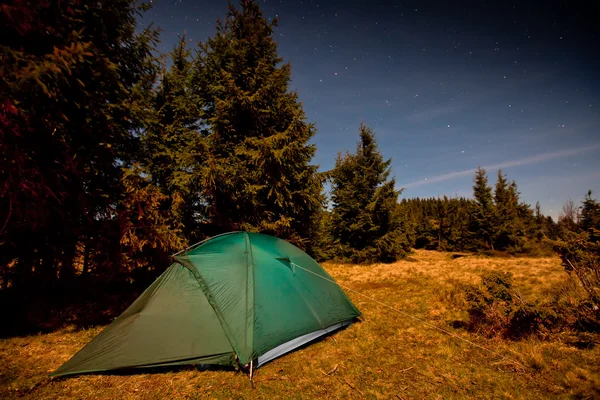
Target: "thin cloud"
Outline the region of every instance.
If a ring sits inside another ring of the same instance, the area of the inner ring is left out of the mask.
[[[587,146],[563,150],[547,153],[538,154],[533,156],[491,165],[483,166],[484,169],[489,170],[503,169],[539,163],[555,159],[578,155],[596,150],[600,148],[600,145],[593,145],[591,146]],[[476,168],[466,170],[458,171],[443,174],[422,180],[410,182],[401,187],[408,188],[446,181],[475,174]]]
[[[466,104],[455,104],[451,105],[447,105],[431,109],[413,114],[408,117],[408,120],[414,122],[419,122],[436,118],[444,115],[453,114],[458,112],[466,108]]]

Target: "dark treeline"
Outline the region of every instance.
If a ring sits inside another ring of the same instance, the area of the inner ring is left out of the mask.
[[[512,253],[535,253],[548,248],[543,238],[557,239],[560,227],[549,217],[543,216],[538,202],[533,210],[528,204],[521,202],[516,182],[509,182],[501,170],[498,171],[496,185],[492,188],[488,183],[486,171],[479,167],[475,174],[473,190],[473,199],[463,198],[453,198],[403,199],[400,204],[401,214],[407,218],[408,235],[412,238],[412,247],[448,251],[500,251]]]
[[[272,32],[278,20],[267,21],[255,0],[242,0],[239,8],[231,7],[211,38],[191,48],[184,35],[169,55],[157,55],[158,32],[149,27],[136,33],[136,17],[148,8],[132,0],[93,1],[58,0],[32,3],[21,0],[7,0],[0,7],[0,287],[0,298],[12,291],[31,304],[46,291],[57,298],[79,289],[83,298],[133,282],[141,288],[170,264],[170,255],[207,237],[234,230],[261,231],[290,241],[317,258],[357,262],[391,262],[409,253],[412,247],[454,251],[506,251],[525,254],[541,247],[544,238],[557,239],[561,227],[520,201],[516,183],[508,182],[500,170],[495,188],[489,187],[484,169],[476,171],[473,199],[416,199],[400,201],[388,159],[384,160],[377,146],[374,132],[362,123],[356,151],[337,155],[334,170],[322,173],[311,162],[317,148],[311,142],[317,128],[307,120],[297,93],[289,89],[292,68],[279,57]],[[561,223],[571,231],[579,229],[579,221],[566,218]],[[331,193],[327,197],[323,183],[331,182]]]

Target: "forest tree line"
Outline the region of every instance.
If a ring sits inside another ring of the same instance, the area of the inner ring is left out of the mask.
[[[482,168],[478,168],[474,176],[473,198],[449,198],[445,196],[439,198],[415,199],[402,199],[400,206],[409,221],[408,225],[413,237],[412,247],[448,251],[497,251],[526,254],[534,253],[544,249],[544,238],[558,239],[560,228],[551,217],[543,215],[538,201],[533,209],[527,204],[521,201],[516,181],[509,182],[506,176],[501,170],[497,170],[497,180],[493,187],[489,186],[486,171]]]
[[[278,20],[267,21],[255,0],[242,0],[239,9],[231,6],[224,20],[218,22],[214,36],[192,47],[184,34],[169,55],[158,55],[159,32],[149,27],[136,32],[136,18],[148,8],[132,0],[83,2],[72,0],[39,2],[32,6],[21,0],[10,0],[1,5],[0,122],[0,288],[89,276],[105,281],[158,273],[170,264],[170,255],[207,237],[234,230],[259,231],[286,239],[318,258],[357,262],[391,262],[409,253],[412,247],[454,251],[496,250],[527,254],[542,246],[545,238],[558,239],[563,226],[574,232],[583,229],[584,222],[566,220],[558,224],[520,201],[517,185],[499,171],[495,188],[489,187],[485,169],[476,170],[473,198],[403,199],[391,175],[390,160],[383,159],[373,131],[362,123],[358,128],[359,138],[355,152],[338,153],[333,170],[321,173],[311,162],[317,148],[311,142],[317,127],[308,121],[297,93],[289,89],[292,68],[279,57],[273,35]],[[326,181],[332,183],[329,195],[323,190]]]

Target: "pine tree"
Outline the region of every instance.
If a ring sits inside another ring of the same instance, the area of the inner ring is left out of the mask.
[[[408,240],[401,232],[401,223],[397,201],[400,191],[395,190],[395,179],[389,179],[391,158],[385,162],[378,149],[373,132],[362,123],[360,127],[360,140],[355,154],[338,155],[332,174],[332,182],[331,197],[333,205],[332,216],[332,236],[339,245],[337,252],[338,257],[356,262],[372,262],[376,261],[387,262],[394,261],[408,250]]]
[[[182,227],[186,237],[193,240],[198,239],[197,220],[201,218],[202,210],[200,209],[201,199],[199,195],[202,170],[206,156],[206,147],[204,135],[200,129],[198,104],[191,90],[192,67],[191,54],[186,44],[186,36],[184,33],[170,55],[171,65],[168,71],[163,70],[160,82],[156,90],[153,107],[153,121],[142,137],[145,158],[144,163],[152,182],[168,197],[166,207],[170,209],[174,221]]]
[[[108,247],[118,249],[119,233],[116,206],[124,192],[121,167],[132,162],[138,146],[137,134],[143,126],[147,98],[154,82],[155,60],[152,54],[157,35],[151,30],[136,31],[136,16],[145,9],[132,0],[83,2],[72,0],[57,2],[28,2],[13,0],[1,4],[0,51],[2,55],[0,66],[0,151],[2,155],[0,199],[0,242],[4,243],[1,265],[12,259],[18,259],[14,270],[24,277],[34,272],[46,279],[69,276],[73,271],[73,261],[80,243],[85,247],[98,246],[102,232],[116,232],[116,244]],[[106,249],[101,254],[118,264],[118,251]]]
[[[497,179],[494,190],[494,200],[498,213],[502,215],[510,214],[509,193],[509,184],[504,173],[500,170],[498,170]]]
[[[493,237],[495,233],[494,226],[494,206],[492,193],[492,189],[488,184],[488,180],[485,169],[478,167],[475,174],[474,180],[473,193],[476,204],[474,208],[471,220],[471,233],[475,238],[475,242],[481,242],[485,249],[493,249]]]
[[[451,242],[452,243],[451,250],[458,251],[468,250],[470,243],[469,224],[469,220],[474,203],[471,199],[459,198],[454,200],[452,210],[453,221],[452,226],[452,232],[450,236]]]
[[[282,64],[272,34],[278,20],[268,23],[254,0],[242,0],[240,10],[231,6],[224,22],[218,22],[216,35],[200,45],[199,54],[195,61],[193,88],[207,125],[208,155],[202,181],[204,199],[207,206],[208,230],[214,233],[239,229],[265,232],[279,236],[305,248],[310,246],[310,239],[315,228],[315,215],[323,205],[322,183],[317,174],[317,166],[310,164],[316,150],[315,146],[309,142],[315,132],[314,125],[307,122],[297,93],[288,90],[292,70],[289,64]]]
[[[118,207],[120,223],[120,243],[122,255],[122,261],[118,273],[128,276],[134,271],[138,276],[156,269],[159,273],[169,264],[170,254],[185,247],[187,243],[183,234],[183,224],[168,206],[171,202],[171,197],[158,186],[154,184],[141,166],[136,164],[125,170],[122,181],[125,191],[123,198]],[[115,273],[110,274],[114,277]]]
[[[198,131],[198,111],[191,90],[191,59],[184,34],[170,54],[171,65],[168,70],[163,69],[160,80],[155,90],[153,101],[148,108],[147,125],[141,136],[140,162],[127,169],[122,182],[127,192],[119,208],[122,234],[121,244],[124,255],[123,265],[131,270],[143,271],[157,265],[161,266],[168,265],[169,255],[184,247],[194,232],[199,211],[198,184],[204,153],[203,138]]]
[[[590,189],[586,194],[582,203],[581,210],[581,217],[579,226],[581,230],[589,235],[589,240],[593,242],[600,242],[600,204],[597,200],[592,198],[592,192]]]
[[[517,246],[520,241],[518,237],[519,218],[518,211],[519,202],[517,189],[515,181],[509,184],[501,170],[499,170],[494,192],[495,215],[494,222],[494,238],[493,236],[494,248],[497,250],[505,250],[512,246]]]
[[[323,261],[330,260],[335,257],[335,253],[334,240],[330,229],[332,222],[331,211],[330,211],[324,207],[315,214],[316,223],[315,221],[314,237],[310,247],[312,257],[319,261]]]

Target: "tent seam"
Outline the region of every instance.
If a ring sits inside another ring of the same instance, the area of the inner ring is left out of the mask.
[[[200,274],[193,268],[186,264],[188,263],[179,257],[175,257],[180,263],[182,265],[190,271],[196,280],[205,296],[208,302],[217,316],[218,319],[224,329],[225,335],[231,346],[234,353],[239,357],[237,349],[231,337],[232,330],[218,308],[216,303],[213,298],[212,294]]]
[[[250,360],[254,359],[254,317],[255,295],[254,263],[252,248],[252,244],[248,232],[244,232],[246,240],[246,265],[247,269],[246,296],[246,345],[250,352]],[[251,282],[252,294],[250,302],[249,300],[249,286]]]

